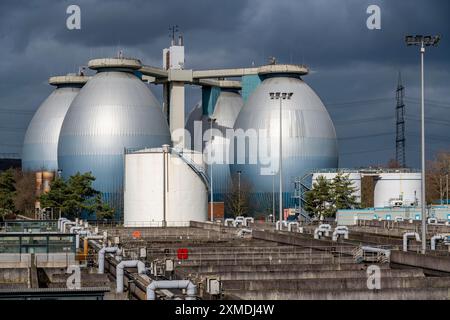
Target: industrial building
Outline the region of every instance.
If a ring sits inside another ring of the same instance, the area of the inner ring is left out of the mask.
[[[429,223],[427,227],[427,255],[419,254],[418,222],[363,220],[345,228],[334,225],[289,223],[284,225],[254,221],[240,217],[218,222],[190,222],[184,226],[162,227],[123,227],[115,225],[87,223],[78,219],[73,221],[64,218],[50,221],[10,221],[0,227],[1,248],[5,248],[0,254],[0,299],[95,299],[118,300],[253,300],[257,299],[270,300],[378,299],[406,300],[410,299],[431,300],[448,299],[450,276],[448,224]],[[368,286],[368,277],[375,268],[380,273],[380,282]],[[75,273],[73,268],[79,268],[80,282],[73,281]]]
[[[163,68],[148,66],[137,59],[124,57],[121,52],[116,58],[92,59],[87,66],[97,73],[91,77],[75,75],[51,78],[49,82],[57,88],[40,106],[29,126],[24,142],[23,169],[33,171],[52,172],[66,178],[78,173],[91,172],[96,179],[92,185],[115,210],[115,219],[129,221],[126,210],[138,210],[138,205],[124,205],[125,183],[125,168],[131,173],[149,175],[135,181],[140,184],[129,188],[146,189],[144,180],[155,184],[158,167],[136,173],[140,168],[133,168],[132,155],[127,150],[149,150],[167,145],[179,154],[188,155],[192,150],[203,153],[203,163],[196,162],[203,172],[200,176],[194,166],[187,166],[194,176],[201,177],[203,186],[208,179],[208,198],[198,197],[207,202],[225,202],[236,175],[249,183],[251,203],[258,204],[250,209],[261,213],[273,197],[272,189],[274,176],[278,174],[280,131],[283,137],[283,207],[292,208],[295,202],[293,195],[293,178],[313,168],[338,167],[336,135],[333,124],[320,98],[301,78],[308,74],[308,68],[302,65],[271,64],[258,67],[209,70],[190,70],[185,67],[183,38],[173,39],[170,47],[163,50]],[[185,85],[194,85],[202,87],[202,99],[185,120]],[[269,93],[283,90],[292,91],[292,99],[284,101],[283,112],[280,119],[278,102],[270,98]],[[162,106],[146,84],[163,85]],[[253,162],[254,143],[247,135],[258,134],[256,154],[260,157]],[[125,165],[126,153],[131,160]],[[180,208],[182,203],[169,203]],[[167,196],[163,206],[168,207]],[[146,221],[153,221],[153,217],[147,217]],[[278,125],[283,120],[283,129]]]

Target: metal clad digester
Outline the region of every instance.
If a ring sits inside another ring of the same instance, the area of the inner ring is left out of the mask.
[[[301,79],[299,75],[286,73],[282,75],[278,74],[268,75],[249,97],[247,102],[240,112],[234,126],[235,130],[240,129],[244,131],[253,129],[260,133],[263,129],[267,134],[267,138],[258,137],[258,148],[261,148],[261,143],[266,143],[266,156],[262,160],[260,152],[256,163],[252,164],[249,160],[249,153],[245,150],[245,163],[238,163],[237,158],[231,166],[232,176],[241,170],[242,178],[247,180],[251,185],[251,193],[252,203],[264,210],[271,206],[272,196],[272,175],[278,175],[279,141],[280,124],[279,101],[270,99],[270,92],[293,92],[292,98],[288,100],[283,100],[282,108],[283,126],[282,130],[283,170],[283,208],[294,207],[293,193],[294,189],[293,179],[317,168],[336,168],[338,164],[338,148],[335,129],[331,119],[323,103],[316,93]],[[234,147],[234,155],[243,150],[236,150],[237,144],[235,140]],[[246,150],[250,149],[246,141]]]
[[[73,101],[63,123],[58,146],[58,161],[64,178],[66,178],[76,173],[92,172],[96,179],[93,184],[94,188],[102,192],[103,199],[115,208],[116,218],[121,218],[123,213],[123,192],[124,148],[133,148],[158,147],[162,145],[171,143],[169,127],[162,113],[160,104],[146,85],[133,72],[141,67],[140,61],[136,59],[112,58],[91,60],[88,67],[98,71]]]
[[[70,105],[81,89],[84,84],[88,81],[88,77],[69,74],[68,75],[49,78],[49,84],[56,86],[55,90],[50,94],[37,110],[29,124],[25,135],[22,152],[22,169],[26,171],[58,171],[57,153],[58,141],[62,124]]]

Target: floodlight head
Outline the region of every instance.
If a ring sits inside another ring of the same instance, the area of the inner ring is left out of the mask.
[[[426,35],[428,36],[419,35],[411,36],[413,35],[409,35],[405,37],[405,41],[408,46],[414,45],[418,45],[423,46],[421,45],[428,46],[436,46],[440,40],[440,35],[434,36]]]
[[[275,93],[274,92],[270,92],[269,95],[270,95],[270,99],[272,99],[273,101]]]

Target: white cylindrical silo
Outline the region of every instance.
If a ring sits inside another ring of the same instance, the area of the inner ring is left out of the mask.
[[[353,194],[356,198],[356,202],[361,202],[361,173],[357,172],[343,172],[342,174],[347,177],[348,175],[348,179],[352,182],[352,187],[355,188]],[[313,186],[315,181],[316,182],[319,176],[322,176],[329,181],[332,181],[338,174],[338,172],[317,172],[312,174],[312,184]]]
[[[207,203],[208,197],[206,176],[202,164],[202,153],[183,150],[182,155],[173,150],[165,154],[162,148],[154,148],[146,149],[126,154],[125,159],[124,202],[124,226],[129,227],[162,226],[165,212],[165,220],[168,226],[180,226],[185,225],[190,221],[207,221]],[[164,154],[167,158],[164,164]]]
[[[419,206],[421,203],[421,174],[417,172],[407,172],[405,173],[400,172],[396,173],[381,173],[375,177],[374,200],[374,207],[389,207],[392,199],[403,199],[403,206]]]

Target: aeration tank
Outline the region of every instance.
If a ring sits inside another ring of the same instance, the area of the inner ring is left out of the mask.
[[[164,144],[171,144],[169,128],[159,103],[146,85],[134,73],[141,67],[141,63],[138,59],[111,58],[109,59],[97,59],[89,61],[89,67],[98,71],[81,91],[72,103],[62,125],[58,148],[58,161],[64,177],[68,177],[78,172],[92,172],[96,179],[92,186],[102,192],[103,197],[116,211],[116,218],[121,218],[123,210],[123,189],[124,149],[139,149],[149,147],[159,147]]]
[[[22,154],[22,169],[25,171],[58,171],[57,153],[58,141],[62,124],[65,116],[73,100],[87,81],[89,77],[71,74],[67,74],[69,75],[52,77],[49,80],[49,84],[56,86],[55,90],[50,94],[37,110],[28,126],[24,140]]]

